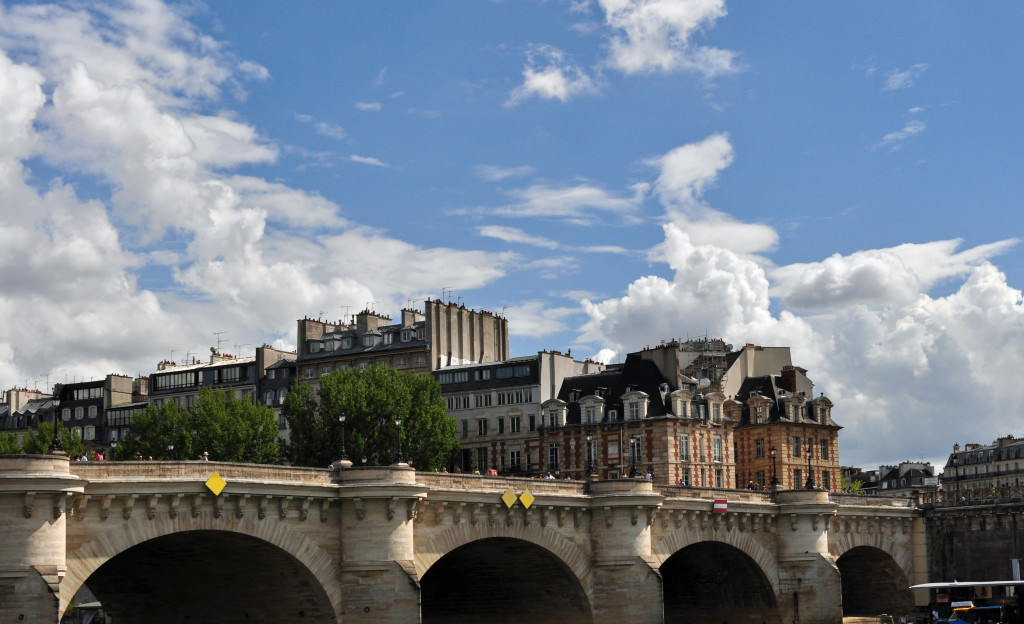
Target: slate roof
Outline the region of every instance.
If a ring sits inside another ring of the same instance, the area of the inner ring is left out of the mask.
[[[358,334],[356,329],[349,329],[327,333],[317,339],[306,339],[307,352],[298,355],[298,360],[303,361],[336,358],[340,356],[347,356],[426,348],[428,344],[427,339],[416,339],[416,332],[420,327],[425,326],[425,321],[419,321],[411,325],[404,326],[399,323]],[[314,353],[308,353],[308,344],[316,342],[325,342],[332,339],[340,341],[345,338],[351,338],[352,346],[346,349],[340,347],[333,350],[325,350]],[[382,336],[373,346],[364,346],[361,339],[366,335]],[[413,332],[412,340],[401,342],[401,333],[405,329]],[[386,333],[394,334],[391,344],[386,344],[382,337]]]
[[[647,417],[663,416],[671,412],[669,395],[675,390],[670,381],[662,375],[653,361],[647,360],[636,354],[628,354],[623,364],[609,366],[603,372],[564,378],[557,398],[567,403],[566,424],[581,424],[581,415],[579,402],[569,402],[570,393],[579,391],[577,399],[595,394],[598,389],[604,388],[605,410],[605,421],[609,410],[616,410],[618,420],[623,420],[625,413],[621,397],[630,389],[645,392],[649,398]],[[661,388],[662,384],[666,384],[667,390],[663,400]]]

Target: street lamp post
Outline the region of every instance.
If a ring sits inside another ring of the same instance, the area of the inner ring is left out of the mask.
[[[637,476],[636,465],[636,452],[633,450],[639,446],[639,439],[637,435],[632,435],[629,437],[630,445],[629,449],[630,459],[630,469],[629,476],[634,479]]]
[[[771,457],[772,461],[772,477],[770,483],[771,487],[775,489],[779,486],[779,482],[777,474],[777,461],[776,459],[777,451],[776,447],[771,447],[770,452]]]
[[[590,476],[593,471],[592,448],[593,436],[589,432],[586,436],[586,462],[585,470],[586,476]]]
[[[53,405],[53,435],[49,453],[63,453],[64,449],[58,431],[60,397],[60,393],[62,389],[62,384],[55,384],[53,390],[52,407]]]
[[[954,471],[955,486],[957,494],[957,498],[959,501],[959,487],[958,460],[958,456],[954,454],[952,458],[952,464]]]
[[[170,443],[167,445],[168,457],[170,460],[174,460],[174,443]]]
[[[808,473],[808,477],[805,485],[805,489],[815,489],[815,484],[811,463],[813,452],[813,443],[811,439],[808,439],[807,453]]]
[[[343,411],[338,418],[340,424],[341,434],[341,438],[339,459],[343,460],[348,460],[348,459],[345,447],[345,429],[346,415]]]
[[[401,464],[405,463],[401,445],[402,441],[402,418],[396,418],[395,423],[398,428],[398,446],[395,464]]]

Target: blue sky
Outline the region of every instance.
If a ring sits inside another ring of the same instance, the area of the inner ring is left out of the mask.
[[[794,360],[837,405],[842,463],[869,467],[906,460],[943,461],[954,442],[988,443],[1001,434],[1022,434],[1017,373],[1024,365],[1020,234],[1022,54],[1019,30],[1024,8],[1016,4],[748,2],[641,0],[345,3],[157,2],[0,3],[0,165],[0,210],[5,224],[0,269],[0,383],[7,387],[152,371],[159,360],[206,353],[220,339],[225,350],[246,356],[257,344],[294,345],[295,319],[309,315],[337,319],[368,306],[396,317],[401,307],[444,295],[509,317],[514,355],[554,348],[608,361],[663,339],[709,335],[733,342],[792,347]]]

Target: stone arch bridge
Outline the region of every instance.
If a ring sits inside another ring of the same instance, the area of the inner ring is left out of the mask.
[[[757,492],[665,487],[638,480],[575,482],[419,473],[406,466],[334,470],[205,462],[69,462],[65,455],[0,457],[0,622],[56,623],[84,587],[100,600],[114,622],[247,622],[374,623],[516,621],[574,623],[727,621],[840,623],[845,610],[912,608],[916,597],[903,588],[926,579],[923,519],[910,501],[836,495],[821,491]],[[226,483],[217,496],[206,483],[215,472]],[[724,513],[715,512],[716,501],[726,500]]]

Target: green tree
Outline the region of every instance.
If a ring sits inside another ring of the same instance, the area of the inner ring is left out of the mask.
[[[24,452],[15,434],[8,432],[0,434],[0,455],[20,454]]]
[[[53,423],[41,422],[36,429],[28,432],[22,445],[22,451],[27,454],[48,454],[53,441]],[[85,453],[84,443],[79,436],[73,435],[69,429],[58,421],[58,434],[60,438],[65,452],[72,457],[78,456]]]
[[[384,367],[375,366],[364,370],[350,369],[329,374],[321,378],[318,394],[314,396],[308,386],[297,386],[287,397],[282,411],[288,420],[290,431],[289,455],[294,464],[312,466],[327,466],[338,456],[341,445],[340,415],[345,414],[345,449],[356,465],[365,457],[369,465],[389,465],[395,460],[401,434],[401,449],[407,462],[420,469],[427,470],[445,465],[458,447],[456,423],[446,413],[440,386],[432,376],[401,372]],[[399,418],[402,422],[401,428],[395,423]]]
[[[258,405],[247,399],[235,399],[230,391],[221,391],[205,388],[200,390],[199,399],[191,408],[182,409],[171,401],[159,408],[151,406],[134,417],[129,434],[116,448],[115,458],[121,460],[132,459],[138,451],[143,457],[168,460],[183,459],[197,459],[205,452],[209,452],[211,460],[254,463],[276,463],[279,456],[279,446],[277,442],[277,424],[272,409]]]

